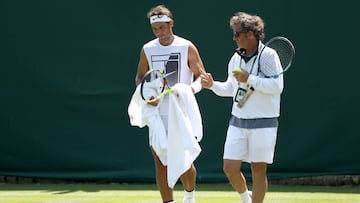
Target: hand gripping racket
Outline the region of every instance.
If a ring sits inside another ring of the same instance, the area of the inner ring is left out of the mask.
[[[156,69],[152,69],[148,71],[145,74],[141,83],[140,89],[140,93],[141,97],[144,101],[148,102],[152,99],[156,98],[160,98],[166,94],[172,92],[172,90],[168,84],[166,79],[166,75],[167,76],[176,72],[176,71],[171,72],[166,74]]]
[[[280,75],[285,73],[290,67],[295,56],[295,49],[292,43],[289,39],[286,38],[281,36],[277,36],[269,40],[262,49],[259,55],[258,63],[258,67],[259,71],[261,69],[260,62],[263,51],[266,47],[270,47],[276,51],[279,57],[282,68],[282,72],[273,75],[267,76],[264,77],[268,78],[272,78],[277,79]],[[238,107],[240,108],[244,105],[255,89],[253,87],[249,87],[246,93],[242,99],[238,102]]]

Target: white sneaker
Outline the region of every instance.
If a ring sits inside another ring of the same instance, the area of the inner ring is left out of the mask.
[[[195,203],[195,198],[189,198],[185,199],[184,197],[183,202],[184,203]]]

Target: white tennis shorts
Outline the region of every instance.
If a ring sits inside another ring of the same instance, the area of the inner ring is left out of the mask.
[[[240,128],[230,125],[229,126],[225,143],[223,159],[236,160],[240,160],[251,163],[254,162],[264,162],[272,165],[274,154],[277,135],[277,128],[266,128],[248,129]]]

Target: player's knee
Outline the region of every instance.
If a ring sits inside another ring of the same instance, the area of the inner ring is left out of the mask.
[[[264,178],[266,176],[267,168],[267,164],[265,163],[252,163],[251,165],[251,169],[253,176],[253,177]]]
[[[193,176],[196,175],[196,169],[194,165],[190,165],[192,166],[185,172],[185,174]]]

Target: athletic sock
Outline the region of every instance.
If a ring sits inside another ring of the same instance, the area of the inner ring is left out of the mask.
[[[165,203],[174,203],[174,201],[172,200],[168,201],[163,202]]]
[[[242,199],[243,203],[251,203],[252,201],[251,196],[250,198],[250,193],[247,189],[245,192],[241,193],[239,193]]]
[[[195,203],[195,190],[193,190],[190,192],[189,192],[185,190],[184,193],[183,203]]]

